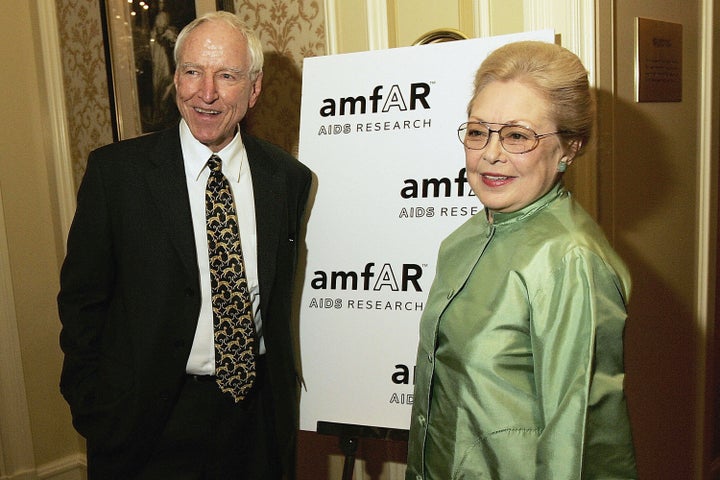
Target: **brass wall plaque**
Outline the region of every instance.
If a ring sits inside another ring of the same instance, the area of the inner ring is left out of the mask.
[[[635,92],[637,102],[682,102],[682,24],[659,21],[637,17],[636,21]]]

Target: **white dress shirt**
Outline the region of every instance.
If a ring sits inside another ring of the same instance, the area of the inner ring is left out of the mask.
[[[201,375],[214,375],[215,369],[214,334],[211,295],[210,276],[205,207],[205,192],[209,171],[207,162],[213,152],[194,138],[184,120],[180,121],[180,137],[192,218],[200,277],[201,297],[201,305],[197,327],[186,369],[187,373]],[[233,141],[216,154],[222,159],[222,171],[230,183],[235,203],[248,284],[253,310],[253,315],[259,340],[258,349],[259,354],[265,353],[260,305],[257,265],[257,245],[254,198],[251,173],[245,148],[238,130]]]

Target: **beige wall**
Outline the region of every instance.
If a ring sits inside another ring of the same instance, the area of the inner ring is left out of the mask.
[[[450,28],[458,30],[464,30],[461,26],[461,2],[443,2],[424,0],[390,0],[388,4],[389,43],[391,47],[412,45],[417,39],[427,32],[441,28]],[[468,36],[472,36],[472,31],[462,33]]]
[[[608,149],[610,164],[600,162],[601,196],[601,219],[606,230],[612,233],[614,244],[631,268],[634,284],[626,336],[627,387],[637,449],[640,477],[650,479],[698,478],[699,470],[695,463],[701,431],[696,424],[703,392],[698,384],[703,368],[698,355],[702,340],[698,319],[702,314],[696,305],[698,292],[697,267],[699,232],[698,165],[698,124],[710,119],[699,119],[699,0],[686,0],[680,9],[674,0],[617,0],[614,18],[606,28],[614,33],[614,51],[601,51],[601,61],[608,62],[615,56],[614,85],[603,84],[600,93],[607,109],[603,113],[604,124],[611,136],[603,147]],[[635,103],[634,98],[634,20],[637,16],[683,24],[683,101],[674,103]]]
[[[21,362],[31,429],[31,443],[24,446],[31,449],[35,466],[42,468],[79,450],[80,442],[70,424],[68,410],[58,390],[61,355],[58,345],[59,324],[56,313],[55,298],[58,288],[58,246],[63,244],[56,234],[58,220],[52,193],[54,189],[49,167],[54,158],[47,148],[47,118],[43,102],[42,69],[37,60],[40,52],[36,11],[32,7],[34,2],[12,0],[3,5],[13,15],[2,15],[0,19],[3,64],[8,66],[6,73],[0,77],[0,91],[5,92],[0,119],[0,181],[14,302],[11,308],[15,315],[1,318],[2,322],[16,321],[20,344]],[[15,465],[6,456],[7,475],[17,474],[19,470],[33,465]],[[18,372],[3,371],[3,382]],[[11,441],[23,442],[23,437]]]
[[[491,17],[490,22],[490,35],[499,35],[520,32],[524,30],[524,21],[523,0],[490,0],[489,5],[489,12]]]
[[[484,35],[498,35],[523,31],[524,22],[523,9],[523,0],[488,0],[487,7],[489,18],[480,21],[486,21],[488,32],[480,32],[474,23],[473,12],[477,2],[470,0],[445,1],[429,0],[386,0],[386,11],[379,13],[387,18],[387,25],[381,26],[387,29],[387,47],[392,48],[412,45],[415,41],[428,32],[439,29],[449,29],[458,30],[470,38]],[[364,51],[373,48],[368,29],[368,6],[372,4],[372,9],[382,8],[382,2],[370,2],[366,0],[333,0],[335,19],[338,32],[336,53],[346,53]]]

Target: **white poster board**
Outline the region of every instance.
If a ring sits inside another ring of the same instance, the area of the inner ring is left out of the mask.
[[[413,397],[413,374],[417,348],[419,320],[434,276],[438,246],[443,238],[482,208],[465,179],[464,152],[456,131],[465,120],[476,69],[489,52],[508,42],[529,39],[553,42],[552,30],[376,51],[304,59],[299,157],[317,176],[317,189],[306,229],[307,259],[300,310],[300,348],[306,389],[302,392],[300,429],[316,431],[318,421],[399,429],[408,429]]]

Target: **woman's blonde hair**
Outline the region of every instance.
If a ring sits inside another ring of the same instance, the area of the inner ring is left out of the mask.
[[[493,51],[482,63],[475,75],[474,92],[468,107],[468,115],[476,97],[489,84],[496,81],[519,81],[536,91],[549,101],[551,119],[555,122],[561,138],[568,144],[574,141],[578,142],[576,155],[582,154],[593,137],[595,114],[595,100],[589,85],[587,72],[579,58],[573,53],[558,45],[537,41],[522,41],[508,44]]]

